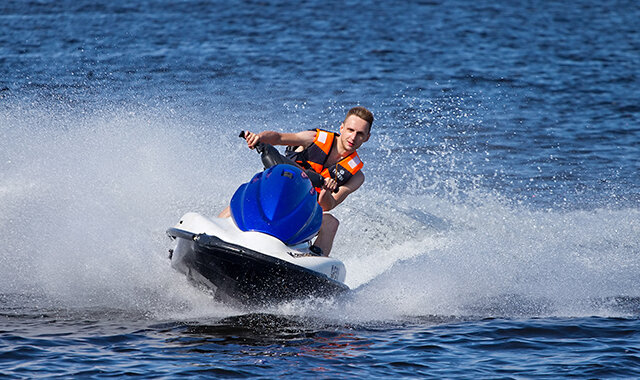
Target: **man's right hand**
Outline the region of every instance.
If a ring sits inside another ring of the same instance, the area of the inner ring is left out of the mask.
[[[244,137],[247,142],[248,146],[250,149],[254,149],[256,146],[260,141],[260,136],[251,132],[247,131],[245,131]]]

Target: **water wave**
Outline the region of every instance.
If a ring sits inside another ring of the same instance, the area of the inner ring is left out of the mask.
[[[0,184],[0,224],[3,234],[0,256],[0,284],[6,293],[39,294],[65,307],[112,307],[161,316],[225,315],[234,311],[212,301],[209,294],[193,287],[170,268],[167,256],[169,242],[163,231],[185,212],[196,211],[213,216],[226,205],[235,188],[260,168],[257,158],[237,139],[235,131],[243,127],[231,118],[221,118],[205,126],[183,110],[111,105],[96,111],[81,112],[49,106],[3,108],[0,120],[0,156],[2,180]],[[613,315],[638,312],[619,304],[633,304],[638,295],[640,210],[634,208],[581,210],[533,209],[508,199],[476,182],[463,170],[466,164],[455,150],[461,145],[455,144],[414,153],[433,169],[422,173],[411,165],[391,166],[412,185],[404,187],[382,175],[369,175],[366,185],[334,212],[343,221],[333,255],[345,261],[348,269],[347,283],[355,291],[344,300],[277,306],[275,313],[301,312],[362,320],[414,317],[427,315],[480,316],[513,315]],[[376,147],[369,147],[369,168],[384,167],[398,143],[384,137],[393,132],[380,130]],[[424,141],[412,140],[416,147],[432,146],[427,136]]]

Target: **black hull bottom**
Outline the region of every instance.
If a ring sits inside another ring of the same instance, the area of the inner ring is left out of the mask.
[[[247,305],[257,305],[264,306],[281,302],[310,297],[330,298],[349,290],[347,286],[340,282],[306,268],[233,244],[227,243],[216,237],[207,235],[199,235],[191,243],[193,248],[184,256],[184,263],[188,270],[188,277],[214,290],[217,298],[225,302]]]

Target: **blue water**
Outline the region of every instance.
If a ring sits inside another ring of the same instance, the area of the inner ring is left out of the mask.
[[[640,376],[640,33],[640,5],[633,1],[515,2],[412,1],[402,2],[137,1],[10,1],[0,3],[0,337],[0,376],[13,378],[134,376],[157,377],[339,377],[528,378],[532,377],[635,378]],[[360,103],[375,113],[372,137],[360,150],[367,182],[334,212],[342,222],[332,255],[345,262],[350,295],[335,300],[304,300],[263,309],[241,310],[215,302],[207,291],[193,286],[169,267],[165,230],[188,210],[214,215],[225,206],[236,187],[261,167],[237,137],[239,129],[293,131],[317,127],[336,129],[348,108]]]

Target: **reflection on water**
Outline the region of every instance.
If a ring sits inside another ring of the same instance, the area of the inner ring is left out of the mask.
[[[351,358],[364,354],[374,342],[346,331],[344,326],[335,325],[312,318],[285,316],[261,313],[252,313],[225,318],[207,323],[180,324],[173,327],[173,336],[166,341],[172,345],[184,348],[189,352],[204,354],[208,352],[219,354],[222,346],[229,345],[243,345],[245,355],[252,356],[313,358],[335,360]],[[321,371],[324,369],[319,367],[314,370]]]

